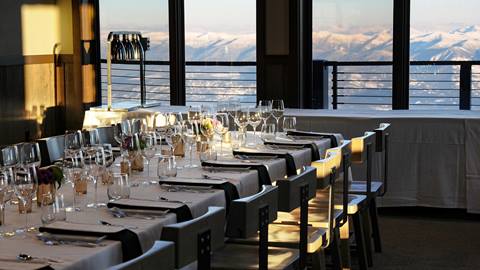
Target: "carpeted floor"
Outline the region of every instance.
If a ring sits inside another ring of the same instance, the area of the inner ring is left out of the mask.
[[[383,253],[374,255],[374,269],[388,270],[393,269],[429,270],[431,269],[480,270],[480,215],[468,215],[458,210],[418,208],[400,208],[396,209],[380,209],[380,219],[383,241]]]

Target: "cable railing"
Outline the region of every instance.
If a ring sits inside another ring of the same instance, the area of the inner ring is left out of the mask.
[[[203,61],[188,61],[186,65],[185,83],[186,101],[188,105],[209,103],[232,100],[254,104],[256,103],[256,62]],[[130,62],[115,62],[112,66],[112,102],[136,102],[140,104],[141,93],[140,92],[140,80],[138,63]],[[169,61],[145,61],[146,104],[157,104],[170,105],[170,86]],[[101,71],[102,75],[101,79],[102,87],[102,104],[106,103],[107,90],[106,71],[106,61],[102,59]]]
[[[411,61],[410,66],[410,109],[460,109],[465,110],[480,109],[480,61]],[[313,61],[317,66],[316,70],[327,72],[328,83],[322,85],[328,88],[332,109],[362,108],[377,109],[391,109],[392,99],[392,61],[320,61]],[[325,76],[325,74],[314,74],[314,76]]]

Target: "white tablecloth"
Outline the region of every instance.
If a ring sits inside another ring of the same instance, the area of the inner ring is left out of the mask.
[[[300,129],[315,131],[341,132],[346,138],[361,136],[365,131],[374,129],[379,123],[386,122],[391,123],[390,152],[390,168],[388,194],[378,202],[383,206],[421,206],[451,208],[465,208],[472,213],[480,213],[480,144],[479,140],[480,130],[480,116],[478,112],[468,111],[451,111],[443,112],[421,111],[342,111],[320,110],[288,110],[287,115],[297,116],[297,122]],[[354,177],[359,177],[365,174],[360,170],[354,170]],[[378,176],[378,166],[377,162],[375,171]]]

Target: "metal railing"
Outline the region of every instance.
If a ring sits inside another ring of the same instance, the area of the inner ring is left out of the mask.
[[[411,61],[410,66],[410,109],[420,108],[429,109],[459,109],[463,110],[480,109],[480,61]],[[361,107],[375,109],[390,109],[392,100],[392,61],[377,61],[343,62],[314,60],[314,70],[320,70],[327,73],[328,82],[319,87],[328,87],[319,91],[328,91],[331,98],[331,108],[335,109],[344,108],[356,108]],[[314,76],[325,76],[325,74],[314,74]]]
[[[186,98],[187,104],[216,102],[220,100],[239,100],[243,103],[256,103],[256,62],[203,61],[190,61],[186,63]],[[132,62],[122,62],[116,61],[112,67],[112,99],[116,102],[122,101],[133,102],[140,102],[140,80],[138,63]],[[145,61],[145,72],[146,98],[147,104],[152,103],[158,104],[159,103],[170,104],[170,90],[169,61]],[[106,97],[106,60],[101,59],[102,79],[102,103],[105,103]]]

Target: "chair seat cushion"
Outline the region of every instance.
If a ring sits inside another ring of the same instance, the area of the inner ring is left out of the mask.
[[[226,244],[225,246],[213,252],[211,259],[211,265],[212,269],[258,269],[258,246],[235,244]],[[294,269],[298,263],[299,254],[297,249],[270,247],[268,249],[268,269]]]
[[[268,235],[269,246],[292,248],[298,248],[298,244],[300,240],[300,230],[299,225],[293,224],[283,224],[278,223],[269,225],[269,237]],[[313,253],[319,250],[327,241],[327,231],[325,228],[321,228],[310,226],[308,226],[308,234],[307,253]],[[258,245],[259,237],[251,237],[253,238],[241,239],[230,239],[226,242],[232,243],[254,245]]]
[[[349,193],[356,194],[360,194],[365,195],[367,192],[367,186],[365,181],[352,181],[349,187]],[[383,186],[383,182],[377,181],[372,181],[371,186],[371,192],[375,194],[380,194],[381,191]]]

